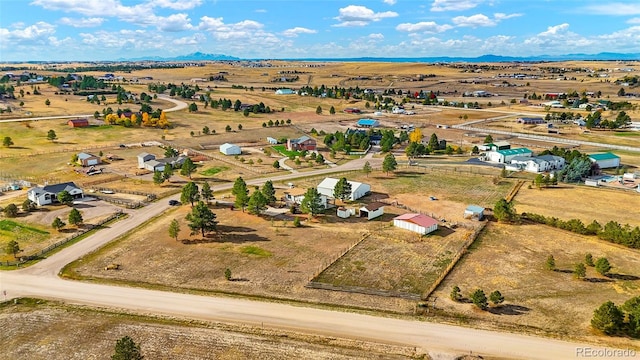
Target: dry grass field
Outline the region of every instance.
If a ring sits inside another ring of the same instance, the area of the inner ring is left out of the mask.
[[[340,287],[359,287],[374,291],[379,290],[405,294],[410,294],[422,297],[460,249],[474,230],[462,228],[453,229],[442,227],[434,233],[423,237],[409,231],[400,230],[388,224],[382,227],[322,272],[314,281]],[[384,214],[389,219],[399,214]]]
[[[586,224],[596,220],[603,225],[611,220],[624,224],[629,224],[633,226],[640,226],[640,220],[637,215],[638,205],[640,201],[640,195],[634,192],[611,190],[606,189],[562,184],[556,188],[539,189],[535,188],[528,189],[526,185],[522,187],[515,198],[515,208],[519,213],[528,212],[554,217],[565,220],[574,219],[579,219]]]
[[[355,224],[348,224],[322,217],[318,218],[322,224],[315,221],[300,228],[293,228],[291,220],[271,220],[254,216],[224,207],[213,208],[218,217],[220,234],[203,239],[198,235],[190,236],[184,216],[191,210],[187,204],[144,226],[122,240],[110,244],[96,255],[91,255],[83,261],[74,264],[72,268],[75,273],[86,278],[99,278],[117,282],[152,284],[174,288],[195,289],[327,303],[357,306],[405,312],[413,310],[413,303],[405,300],[381,298],[373,305],[368,296],[305,289],[304,285],[323,267],[325,262],[342,252],[361,237],[372,224],[360,219],[358,229],[354,231]],[[182,228],[178,242],[168,236],[167,227],[173,218],[179,219]],[[121,269],[115,272],[105,271],[105,266],[112,263],[120,264]],[[231,269],[233,281],[224,280],[225,268]]]
[[[189,360],[211,359],[224,360],[267,359],[325,359],[329,360],[366,359],[410,359],[413,355],[413,349],[361,341],[332,338],[253,328],[246,326],[190,322],[171,319],[141,317],[44,302],[38,303],[24,299],[17,305],[5,305],[0,308],[0,326],[4,329],[0,335],[0,341],[3,345],[3,357],[12,359],[55,360],[66,360],[107,359],[113,354],[116,341],[125,336],[130,336],[139,344],[145,359]]]
[[[619,305],[632,297],[640,295],[640,258],[637,251],[599,240],[595,237],[582,236],[541,225],[509,225],[490,223],[477,242],[445,280],[434,294],[445,311],[459,314],[493,323],[524,326],[531,330],[580,337],[591,333],[590,322],[594,310],[609,299]],[[477,288],[483,289],[487,294],[498,289],[506,299],[502,306],[483,313],[469,303],[456,303],[448,299],[451,288],[457,285],[462,289],[463,296],[467,298]],[[593,268],[588,267],[586,280],[575,280],[572,273],[575,264],[584,261],[585,253],[591,253],[594,258],[607,257],[613,267],[611,278],[598,275]],[[544,266],[546,259],[550,254],[554,255],[558,271],[546,270]],[[613,339],[619,346],[632,343],[622,339]]]

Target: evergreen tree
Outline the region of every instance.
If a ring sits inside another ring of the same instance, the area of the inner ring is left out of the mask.
[[[244,181],[242,177],[238,177],[235,181],[231,192],[235,197],[235,206],[239,208],[243,211],[248,202],[249,198],[248,193],[250,192],[247,188],[246,182]]]
[[[73,202],[73,197],[68,191],[64,190],[57,194],[57,200],[61,203],[70,206]]]
[[[584,264],[583,263],[579,263],[575,265],[574,270],[574,277],[578,279],[583,279],[586,275],[586,268]]]
[[[163,176],[163,173],[159,171],[154,171],[153,178],[153,180],[154,184],[158,185],[163,183],[165,180]]]
[[[496,290],[490,294],[489,299],[494,305],[498,305],[504,302],[504,298],[500,292],[501,291]]]
[[[484,142],[485,144],[489,144],[494,142],[494,141],[493,137],[489,134],[485,137]]]
[[[57,136],[54,130],[52,129],[50,130],[49,130],[47,134],[47,138],[48,140],[53,141],[57,139]]]
[[[450,298],[455,301],[459,301],[461,298],[461,290],[458,286],[454,286],[450,294]]]
[[[595,265],[593,259],[593,257],[591,253],[587,253],[586,255],[585,253],[585,263],[587,266],[594,267]]]
[[[11,138],[7,136],[3,138],[3,146],[6,147],[10,147],[15,144],[14,143]]]
[[[68,220],[69,224],[74,225],[79,225],[83,223],[83,218],[81,212],[74,208],[73,208],[69,214],[68,216]]]
[[[204,184],[202,186],[201,193],[200,191],[201,198],[205,200],[207,204],[208,204],[210,200],[214,198],[213,192],[208,182],[204,182]]]
[[[174,171],[172,166],[169,164],[165,164],[162,174],[162,177],[164,181],[170,181],[170,179],[173,175]]]
[[[5,252],[6,254],[10,254],[14,256],[14,258],[17,258],[17,252],[18,254],[21,250],[19,244],[16,240],[12,240],[8,242],[5,248]]]
[[[624,315],[620,309],[611,301],[607,301],[594,311],[593,317],[590,324],[596,329],[601,331],[608,335],[612,335],[620,332],[623,326]]]
[[[115,348],[115,353],[111,356],[111,360],[141,360],[145,357],[141,354],[140,346],[134,342],[134,340],[128,336],[125,336],[117,341]]]
[[[262,188],[262,193],[266,199],[266,203],[270,205],[274,204],[276,200],[275,191],[273,184],[271,180],[267,180],[264,184]]]
[[[608,259],[604,258],[600,258],[596,260],[595,264],[595,268],[598,273],[602,275],[606,275],[611,269],[612,267],[609,262]]]
[[[320,106],[319,105],[316,109],[316,114],[320,115],[322,112],[322,107]]]
[[[512,202],[508,202],[503,198],[496,202],[494,209],[494,216],[498,221],[511,222],[517,219],[517,215],[516,211],[514,208]]]
[[[178,241],[178,237],[180,230],[179,222],[175,219],[173,219],[170,223],[168,230],[169,236],[173,238],[177,241]]]
[[[249,213],[254,215],[258,215],[267,208],[267,201],[261,191],[255,190],[250,197],[247,203],[247,209]]]
[[[334,192],[333,194],[335,199],[339,199],[343,201],[343,202],[350,199],[351,195],[352,187],[351,185],[345,177],[343,177],[339,179],[334,188]]]
[[[477,289],[470,296],[472,303],[482,310],[484,310],[488,307],[488,303],[487,298],[483,290],[479,289]]]
[[[391,172],[395,171],[397,167],[397,162],[394,155],[390,153],[385,156],[385,157],[383,161],[382,168],[382,170],[386,172],[388,176],[390,171]]]
[[[180,174],[183,176],[188,176],[190,180],[191,179],[191,175],[197,168],[197,167],[192,161],[190,158],[186,158],[181,167]]]
[[[181,195],[181,202],[184,203],[190,203],[192,208],[194,207],[194,203],[199,200],[200,197],[198,185],[193,182],[189,182],[182,188]]]
[[[330,111],[329,111],[331,115],[334,115],[336,112],[335,108],[333,107],[335,106],[331,106]]]
[[[438,138],[436,134],[434,132],[432,135],[431,133],[430,139],[428,143],[428,148],[432,151],[439,150],[439,146],[440,146]]]
[[[372,171],[372,168],[369,162],[370,161],[366,161],[364,165],[362,170],[366,174],[367,178],[368,176]]]
[[[306,192],[300,206],[302,212],[308,214],[312,217],[320,213],[324,210],[321,197],[319,193],[315,187],[310,187]]]
[[[556,268],[555,260],[553,255],[549,255],[546,261],[545,266],[546,269],[554,271]]]
[[[55,230],[60,231],[66,224],[58,217],[56,217],[51,224],[52,228],[57,229]]]
[[[191,213],[187,214],[186,219],[189,223],[188,225],[191,230],[191,236],[199,232],[204,236],[208,232],[216,230],[217,221],[216,220],[216,216],[208,207],[204,202],[200,201],[192,208]]]

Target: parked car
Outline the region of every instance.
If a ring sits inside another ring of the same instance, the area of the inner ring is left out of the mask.
[[[171,206],[179,206],[181,203],[179,201],[175,200],[169,200],[168,204]]]

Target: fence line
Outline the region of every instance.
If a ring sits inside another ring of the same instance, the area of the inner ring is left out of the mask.
[[[313,280],[334,263],[340,259],[350,251],[356,246],[371,235],[368,231],[367,233],[362,236],[356,241],[344,250],[336,255],[332,260],[323,262],[323,263],[313,274],[309,279],[309,283],[305,287],[314,282]]]
[[[118,210],[118,211],[106,218],[102,220],[96,224],[91,224],[79,231],[70,236],[47,247],[41,250],[34,254],[20,257],[20,261],[8,261],[0,262],[0,265],[5,266],[18,266],[26,261],[39,259],[46,255],[49,252],[59,247],[64,245],[82,235],[110,221],[117,219],[122,215],[122,211]]]
[[[137,201],[128,201],[101,195],[99,194],[91,194],[91,196],[103,201],[123,206],[129,209],[134,209],[142,207],[145,205],[143,202]]]
[[[423,292],[422,299],[428,299],[435,290],[442,282],[451,271],[456,266],[458,261],[462,258],[463,255],[467,253],[468,249],[475,241],[488,222],[484,221],[481,226],[474,231],[474,232],[464,244],[444,270],[442,271],[440,275],[424,293]]]

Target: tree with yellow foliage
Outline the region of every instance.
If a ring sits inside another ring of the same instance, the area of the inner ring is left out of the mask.
[[[136,114],[132,114],[131,117],[131,122],[132,124],[136,124],[138,119]]]
[[[409,140],[410,142],[419,143],[422,141],[422,133],[420,129],[418,127],[411,132],[409,134]]]
[[[108,113],[105,117],[105,122],[112,125],[117,123],[119,119],[118,115],[113,113],[109,114]]]
[[[142,125],[145,126],[149,126],[150,124],[150,118],[148,113],[147,112],[143,112],[142,115]]]

